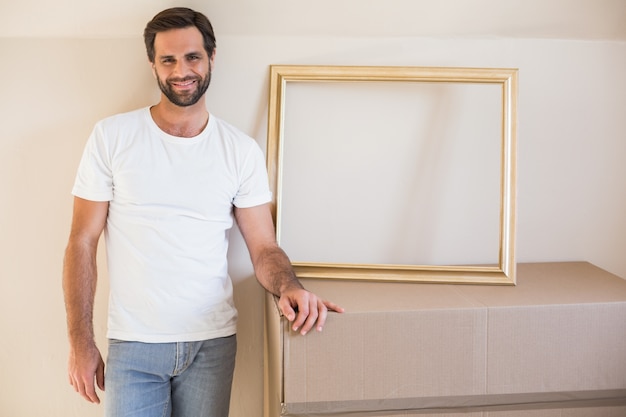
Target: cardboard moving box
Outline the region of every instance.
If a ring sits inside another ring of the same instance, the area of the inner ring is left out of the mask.
[[[626,281],[586,262],[518,264],[517,287],[315,280],[302,280],[308,289],[345,307],[345,314],[330,314],[323,332],[312,332],[304,337],[290,330],[288,323],[279,313],[272,296],[266,304],[266,416],[385,416],[423,413],[482,416],[519,415],[546,416],[571,414],[548,414],[560,410],[579,410],[577,416],[626,416]],[[544,410],[546,414],[497,414],[514,412]]]

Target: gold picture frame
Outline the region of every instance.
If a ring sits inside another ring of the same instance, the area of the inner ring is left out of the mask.
[[[518,69],[497,68],[406,67],[394,66],[331,66],[271,65],[270,72],[269,110],[267,148],[267,166],[271,189],[273,193],[273,213],[278,240],[282,247],[281,238],[284,226],[282,217],[285,146],[285,118],[288,111],[286,96],[288,86],[333,83],[375,83],[382,86],[397,83],[453,86],[489,86],[497,92],[497,136],[498,146],[497,153],[499,176],[497,206],[493,199],[485,203],[498,219],[493,219],[497,233],[497,254],[493,254],[494,262],[467,262],[460,264],[424,264],[376,262],[372,263],[337,260],[327,261],[321,260],[293,259],[292,264],[297,276],[303,278],[385,281],[505,285],[515,285],[515,217],[516,173],[517,85]],[[304,217],[303,222],[310,220]]]

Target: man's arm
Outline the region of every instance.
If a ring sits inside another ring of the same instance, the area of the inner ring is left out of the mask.
[[[75,197],[72,223],[69,240],[65,253],[63,271],[63,288],[65,300],[70,351],[68,367],[70,384],[88,401],[96,403],[100,402],[95,390],[94,378],[100,390],[104,390],[104,363],[95,342],[93,327],[93,308],[97,279],[96,255],[98,242],[104,228],[108,212],[108,202],[94,202]]]
[[[247,208],[235,208],[235,216],[249,251],[257,279],[265,289],[280,297],[278,305],[284,315],[292,324],[292,328],[304,335],[315,326],[316,330],[321,331],[326,320],[328,310],[339,312],[343,312],[343,308],[319,298],[314,294],[306,291],[296,277],[286,254],[277,244],[269,204]]]

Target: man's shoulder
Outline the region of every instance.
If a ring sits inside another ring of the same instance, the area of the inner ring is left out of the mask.
[[[212,122],[214,126],[214,131],[218,133],[224,140],[226,140],[241,144],[247,144],[249,145],[256,142],[252,137],[243,131],[239,128],[221,118],[214,116],[212,113],[211,116]]]
[[[149,115],[149,108],[143,108],[121,113],[114,114],[98,121],[95,125],[91,136],[93,140],[99,143],[105,143],[111,146],[136,142],[136,139],[142,136],[148,129],[149,124],[146,115]]]
[[[98,124],[108,126],[113,126],[117,124],[121,124],[125,125],[131,123],[137,123],[142,122],[145,118],[148,111],[147,106],[142,108],[136,109],[129,111],[117,113],[109,116],[99,121]]]

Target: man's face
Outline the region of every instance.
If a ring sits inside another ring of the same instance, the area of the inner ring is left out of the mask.
[[[202,97],[208,88],[211,78],[211,73],[214,56],[209,57],[205,50],[202,35],[196,27],[180,28],[157,33],[154,43],[155,55],[153,66],[153,71],[162,92],[170,102],[178,106],[184,107],[196,104]]]

